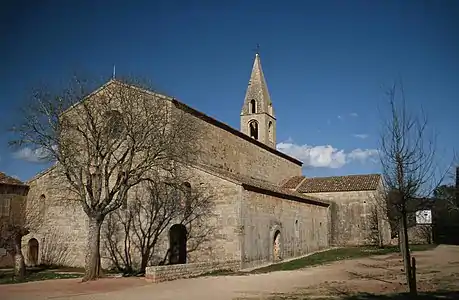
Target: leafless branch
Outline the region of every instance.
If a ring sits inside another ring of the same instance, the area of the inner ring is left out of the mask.
[[[159,256],[164,241],[168,234],[167,230],[174,224],[183,224],[187,230],[187,253],[193,252],[213,235],[213,227],[206,222],[213,214],[213,198],[206,188],[200,187],[192,187],[184,176],[177,174],[173,176],[162,176],[144,183],[142,188],[136,189],[135,195],[125,211],[116,211],[112,215],[114,222],[108,225],[104,235],[107,249],[111,256],[112,262],[117,269],[126,273],[134,272],[135,267],[131,256],[132,250],[140,254],[139,273],[144,273],[148,264],[153,263],[155,257]],[[163,264],[171,252],[168,248],[162,262]],[[118,224],[120,230],[113,231],[114,224]]]
[[[94,92],[88,88],[88,82],[75,78],[70,87],[59,93],[52,93],[48,90],[39,90],[34,93],[29,106],[24,110],[23,122],[13,128],[17,138],[10,143],[17,147],[28,147],[42,154],[42,159],[57,162],[56,168],[67,182],[70,190],[81,205],[89,220],[88,251],[87,255],[85,281],[99,277],[100,267],[100,255],[99,251],[101,226],[106,216],[126,203],[130,189],[160,173],[174,172],[176,161],[187,162],[194,159],[199,150],[195,147],[200,136],[194,122],[185,112],[176,108],[169,99],[139,87],[140,83],[134,79],[128,82],[111,81]]]

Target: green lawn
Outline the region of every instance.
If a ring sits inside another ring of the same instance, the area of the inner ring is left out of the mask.
[[[0,284],[6,284],[19,283],[33,281],[37,281],[53,279],[82,278],[83,274],[80,269],[72,268],[58,268],[38,267],[33,268],[28,268],[26,273],[26,277],[22,279],[14,278],[12,270],[8,270],[0,271]],[[71,273],[64,273],[66,272],[73,272]]]
[[[272,265],[253,270],[249,273],[255,274],[260,273],[266,273],[275,271],[290,270],[294,270],[336,261],[348,259],[352,259],[377,255],[381,255],[399,252],[398,246],[391,246],[382,248],[374,247],[354,247],[334,249],[316,253],[306,257]],[[430,250],[436,247],[436,245],[411,245],[410,247],[411,251],[421,251]]]

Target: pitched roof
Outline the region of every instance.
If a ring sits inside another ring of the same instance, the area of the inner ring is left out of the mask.
[[[0,172],[0,184],[13,185],[26,185],[21,181],[12,177],[8,176],[4,173]]]
[[[201,164],[193,164],[192,167],[197,168],[203,171],[233,182],[241,185],[245,189],[251,190],[268,192],[282,198],[288,198],[297,201],[325,207],[329,206],[331,204],[327,201],[313,196],[303,194],[296,191],[279,186],[273,184],[262,180],[246,176],[239,174],[232,173],[228,171],[207,165]]]
[[[338,176],[328,177],[306,178],[305,177],[297,189],[298,192],[303,193],[330,192],[355,191],[361,191],[376,190],[381,178],[381,174],[368,174],[366,175],[356,175]]]
[[[283,188],[294,189],[296,189],[299,184],[304,180],[305,176],[294,176],[289,179],[283,184],[282,185]]]
[[[269,112],[269,105],[272,104],[270,96],[264,75],[261,64],[261,60],[258,52],[255,56],[255,58],[249,82],[245,97],[244,103],[247,104],[253,99],[257,100],[259,104],[258,108],[259,112]],[[241,115],[249,114],[248,105],[244,105],[241,112]],[[272,115],[274,117],[273,112]]]

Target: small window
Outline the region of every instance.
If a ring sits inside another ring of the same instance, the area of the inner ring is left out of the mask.
[[[115,139],[120,137],[124,129],[124,125],[122,120],[122,116],[120,112],[115,110],[111,110],[106,113],[107,129],[108,134],[110,138],[114,138]]]
[[[40,213],[42,216],[45,212],[46,204],[46,197],[43,193],[41,196],[40,194],[39,201],[38,205],[39,207]]]
[[[256,112],[256,102],[253,98],[250,102],[250,113],[255,114]]]
[[[274,141],[273,124],[272,121],[269,121],[268,126],[268,131],[269,141],[272,142]]]
[[[190,211],[191,207],[192,197],[191,184],[188,182],[184,182],[183,185],[184,191],[183,189],[184,195],[184,201],[182,201],[182,207],[186,208],[185,209],[185,213],[188,214]]]
[[[2,199],[0,203],[0,216],[9,216],[10,214],[10,204],[11,206],[10,200],[12,199],[8,198],[4,198],[6,199]]]

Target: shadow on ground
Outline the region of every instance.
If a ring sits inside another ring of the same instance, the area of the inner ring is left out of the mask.
[[[459,291],[439,291],[437,292],[430,292],[420,293],[414,297],[410,297],[410,295],[406,293],[395,294],[381,295],[376,295],[364,293],[347,296],[340,298],[347,300],[357,300],[376,299],[399,300],[404,299],[425,299],[423,300],[432,299],[459,299]]]
[[[301,293],[290,293],[286,294],[280,293],[272,294],[262,299],[273,300],[303,300],[310,299],[321,300],[330,299],[353,300],[368,300],[372,299],[381,300],[391,300],[414,299],[426,300],[433,299],[459,299],[459,291],[437,291],[435,292],[426,292],[418,293],[418,296],[412,297],[407,293],[385,294],[357,293],[350,295],[342,293],[338,295],[330,296],[322,296],[312,295]],[[261,299],[258,297],[250,297],[246,298],[236,298],[239,300],[248,300]]]

